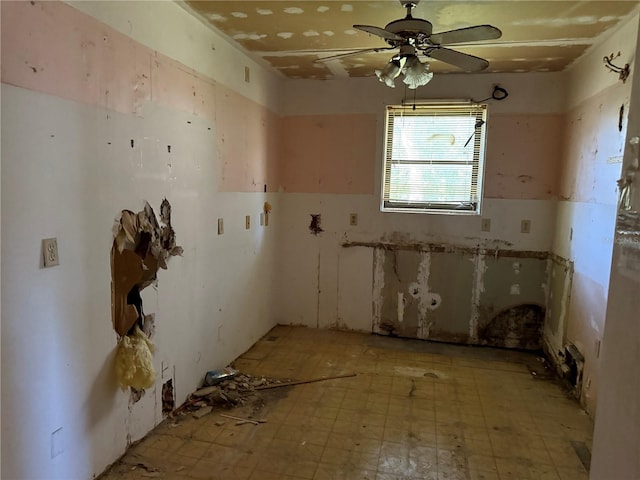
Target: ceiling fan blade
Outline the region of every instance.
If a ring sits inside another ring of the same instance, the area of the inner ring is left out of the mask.
[[[440,47],[426,52],[427,56],[458,67],[468,72],[477,72],[485,69],[489,66],[489,62],[487,60],[474,56],[446,48]]]
[[[360,30],[383,38],[387,40],[400,41],[404,42],[404,38],[397,35],[382,28],[374,26],[364,25],[354,25],[352,27]]]
[[[490,25],[479,25],[470,27],[433,34],[430,36],[429,41],[434,44],[439,45],[446,45],[478,41],[497,39],[502,36],[502,32],[497,28]]]
[[[362,49],[330,56],[328,57],[319,58],[313,61],[315,63],[322,63],[351,56],[375,52],[379,52],[389,50],[393,50],[397,47],[382,47],[380,48],[372,48]]]

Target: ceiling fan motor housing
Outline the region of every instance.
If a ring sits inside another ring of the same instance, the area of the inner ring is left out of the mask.
[[[396,34],[400,36],[407,37],[420,33],[429,36],[432,32],[432,23],[426,20],[417,18],[405,18],[403,19],[395,20],[386,25],[385,30]]]

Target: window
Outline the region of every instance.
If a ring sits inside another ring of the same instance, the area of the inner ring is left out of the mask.
[[[388,106],[386,113],[385,152],[381,211],[426,213],[456,213],[479,214],[482,192],[486,123],[486,105],[466,103],[433,103],[424,105]]]

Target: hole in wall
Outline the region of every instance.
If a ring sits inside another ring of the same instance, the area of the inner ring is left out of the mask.
[[[166,198],[161,203],[159,221],[148,201],[140,212],[135,213],[129,210],[122,210],[120,219],[114,224],[114,239],[111,251],[112,321],[119,338],[115,364],[118,381],[121,387],[130,389],[130,402],[135,403],[141,398],[145,388],[151,387],[155,382],[155,371],[153,365],[153,344],[150,339],[156,327],[153,314],[145,316],[141,291],[148,286],[157,284],[157,273],[159,269],[167,269],[168,259],[172,256],[181,255],[183,251],[182,247],[176,245],[175,233],[171,224],[171,206]]]
[[[310,214],[311,218],[311,223],[310,221],[309,229],[312,234],[317,235],[322,232],[324,231],[321,227],[321,214]]]
[[[173,385],[173,381],[174,380],[170,379],[162,385],[162,412],[165,416],[170,414],[175,408],[175,398]]]
[[[564,363],[560,367],[563,379],[570,388],[573,395],[579,399],[581,394],[582,386],[582,376],[584,364],[584,357],[574,344],[568,344],[565,348],[564,354],[562,356],[564,359]]]

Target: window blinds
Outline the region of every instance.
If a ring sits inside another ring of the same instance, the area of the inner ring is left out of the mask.
[[[434,105],[400,106],[387,106],[383,192],[383,210],[440,210],[477,212],[481,193],[486,105],[468,104],[438,104]]]

